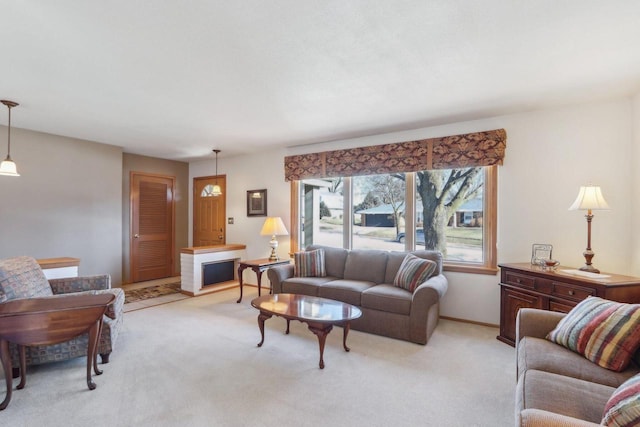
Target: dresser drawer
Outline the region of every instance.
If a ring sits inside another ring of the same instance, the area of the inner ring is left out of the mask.
[[[534,289],[535,287],[535,278],[528,276],[516,273],[509,271],[505,272],[505,282],[512,285]]]
[[[552,289],[551,293],[553,296],[562,297],[562,298],[577,301],[581,301],[590,296],[596,295],[596,290],[562,282],[552,281]]]

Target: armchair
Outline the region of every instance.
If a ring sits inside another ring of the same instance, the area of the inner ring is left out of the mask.
[[[62,299],[67,294],[90,293],[94,294],[105,293],[111,293],[116,297],[113,303],[109,305],[105,314],[101,333],[98,344],[97,353],[100,354],[102,363],[108,363],[110,355],[113,349],[123,318],[124,292],[119,288],[111,288],[110,275],[101,275],[82,277],[75,277],[47,280],[37,261],[33,257],[22,256],[0,260],[0,303],[13,299],[52,296],[56,295]],[[85,333],[69,341],[49,346],[34,346],[26,347],[26,365],[36,365],[55,361],[59,361],[87,355],[88,334]],[[18,355],[17,346],[11,344],[12,365],[18,366]]]

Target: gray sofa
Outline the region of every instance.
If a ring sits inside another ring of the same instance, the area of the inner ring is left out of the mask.
[[[351,250],[315,245],[311,245],[306,250],[324,249],[325,257],[326,277],[294,277],[294,265],[277,266],[268,270],[268,274],[274,293],[289,293],[323,297],[348,303],[360,307],[363,316],[351,322],[351,328],[357,330],[422,344],[426,344],[436,326],[439,316],[439,300],[446,292],[448,285],[447,279],[442,273],[442,254],[436,251],[419,251],[409,252],[417,256],[437,262],[436,270],[430,278],[418,286],[413,293],[393,285],[394,278],[407,252],[391,252],[379,250]]]
[[[621,372],[616,372],[600,367],[579,354],[545,339],[548,333],[554,329],[564,314],[555,312],[526,308],[521,308],[516,319],[516,353],[517,361],[516,414],[516,426],[599,426],[602,419],[605,405],[616,389],[626,380],[640,372],[640,368],[633,360],[627,369]]]

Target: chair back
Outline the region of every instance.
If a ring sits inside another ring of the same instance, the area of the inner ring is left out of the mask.
[[[0,302],[20,298],[27,298],[49,296],[53,295],[52,289],[41,268],[37,261],[33,258],[28,256],[19,256],[0,260]]]

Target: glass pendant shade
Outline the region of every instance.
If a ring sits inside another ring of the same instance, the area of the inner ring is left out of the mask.
[[[212,196],[218,196],[222,195],[222,192],[220,186],[216,184],[216,185],[213,186],[213,189],[211,193]]]
[[[12,101],[6,100],[1,100],[0,102],[5,105],[8,109],[8,120],[7,141],[8,139],[7,148],[7,156],[4,161],[0,162],[0,175],[9,176],[21,176],[17,171],[16,163],[12,160],[10,155],[11,141],[10,137],[11,133],[11,108],[20,105],[17,103]]]
[[[17,168],[15,162],[13,162],[9,156],[5,159],[5,160],[0,163],[0,175],[9,176],[19,176],[21,175],[17,172]]]

